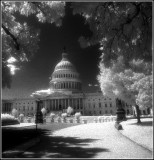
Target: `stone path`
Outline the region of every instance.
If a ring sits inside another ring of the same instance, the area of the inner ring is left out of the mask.
[[[55,132],[48,135],[48,134],[41,137],[41,141],[35,146],[23,153],[25,154],[20,155],[19,158],[102,158],[138,158],[152,158],[153,153],[149,151],[126,138],[119,132],[114,128],[114,123],[112,122],[108,122],[110,123],[97,123],[83,124],[81,125],[63,129]]]

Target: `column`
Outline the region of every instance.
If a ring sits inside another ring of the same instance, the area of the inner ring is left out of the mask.
[[[48,109],[47,108],[47,100],[44,100],[44,108]]]
[[[66,99],[66,109],[68,106],[68,99]]]
[[[80,106],[82,110],[83,108],[83,99],[81,97],[80,102]]]
[[[77,107],[79,110],[79,97],[78,99]]]
[[[68,99],[65,99],[65,110],[67,108],[66,101]]]
[[[57,110],[59,110],[59,99],[57,99]]]
[[[80,97],[79,99],[79,110],[80,108]]]

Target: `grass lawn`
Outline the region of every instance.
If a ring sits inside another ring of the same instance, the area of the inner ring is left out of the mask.
[[[45,134],[49,132],[53,132],[53,131],[62,129],[68,127],[74,126],[79,124],[61,123],[47,123],[45,124],[38,124],[38,128],[36,132],[36,126],[22,127],[2,127],[2,152],[3,152],[19,145],[26,142],[31,139],[41,135],[41,134]]]
[[[153,150],[153,118],[142,118],[141,121],[142,123],[139,125],[136,124],[137,120],[135,119],[131,119],[127,121],[121,123],[123,127],[123,130],[121,130],[121,133],[126,136],[128,137],[139,144],[149,149],[149,150]]]

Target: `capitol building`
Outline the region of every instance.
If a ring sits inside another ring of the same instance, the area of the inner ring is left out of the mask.
[[[74,65],[69,61],[68,54],[64,52],[63,54],[62,52],[62,58],[59,63],[55,66],[54,70],[50,78],[49,87],[49,92],[47,93],[35,94],[30,98],[24,98],[8,100],[4,100],[2,101],[3,105],[2,109],[2,113],[10,113],[13,108],[17,109],[19,114],[23,113],[26,116],[28,116],[36,114],[37,106],[37,101],[39,98],[42,102],[39,109],[44,108],[42,107],[46,108],[47,112],[47,113],[56,112],[66,112],[66,109],[70,106],[73,108],[75,113],[79,112],[83,115],[89,115],[87,116],[98,115],[116,115],[116,109],[117,111],[115,99],[112,97],[104,96],[102,92],[88,93],[84,93],[82,90],[82,82],[80,78],[80,76],[76,69]],[[124,104],[124,108],[127,114],[133,114],[132,107],[126,104]]]

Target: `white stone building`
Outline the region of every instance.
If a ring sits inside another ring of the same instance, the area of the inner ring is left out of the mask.
[[[33,94],[33,98],[17,99],[11,100],[12,105],[11,106],[12,108],[16,108],[17,109],[19,114],[22,113],[25,115],[34,115],[36,112],[37,107],[36,100],[39,98],[43,103],[41,107],[39,109],[43,108],[44,106],[47,110],[49,112],[47,113],[60,111],[61,112],[66,112],[66,110],[69,106],[73,107],[75,113],[76,112],[81,112],[82,115],[115,115],[116,113],[116,106],[115,99],[111,97],[109,97],[103,96],[102,92],[90,93],[84,93],[82,90],[82,83],[80,79],[79,73],[76,70],[73,64],[68,60],[67,55],[68,54],[64,53],[62,55],[62,60],[56,65],[54,70],[50,78],[49,87],[50,85],[49,92],[50,93]],[[132,114],[132,107],[128,106],[124,106],[126,113]]]

